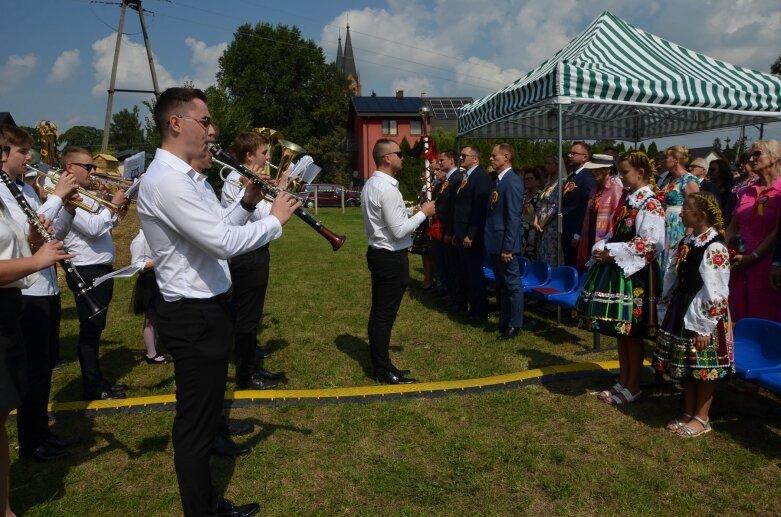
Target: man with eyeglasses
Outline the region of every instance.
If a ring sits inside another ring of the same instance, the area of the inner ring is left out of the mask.
[[[464,291],[468,300],[468,323],[478,324],[486,322],[488,314],[486,284],[483,272],[484,254],[484,229],[489,197],[491,192],[491,181],[479,162],[479,150],[473,146],[465,146],[460,153],[460,164],[465,170],[461,181],[456,190],[453,221],[453,239],[458,251],[458,263],[459,285]]]
[[[373,371],[376,381],[391,384],[409,384],[417,381],[406,376],[410,371],[398,369],[392,362],[389,355],[390,337],[404,293],[409,281],[409,265],[407,253],[412,244],[411,235],[424,220],[435,213],[434,201],[425,202],[414,214],[406,208],[395,177],[402,167],[403,157],[398,144],[393,140],[383,138],[375,143],[372,154],[377,168],[363,187],[361,205],[368,245],[366,257],[371,276],[372,300],[368,324],[368,334]]]
[[[449,313],[456,313],[466,311],[467,307],[466,293],[464,287],[459,285],[458,262],[458,249],[453,240],[454,232],[454,210],[456,193],[463,178],[463,174],[456,165],[456,156],[454,150],[444,150],[439,153],[438,157],[439,165],[445,173],[445,178],[435,202],[436,213],[440,220],[443,236],[443,257],[440,263],[442,278],[445,283],[449,303],[444,309]]]
[[[96,303],[107,310],[93,317],[83,296],[76,296],[80,289],[68,278],[68,286],[74,294],[79,321],[78,355],[81,368],[83,395],[86,400],[105,400],[125,398],[126,385],[116,384],[104,378],[100,365],[99,352],[101,335],[106,325],[109,304],[113,296],[113,278],[103,282],[92,289],[91,294]],[[71,228],[64,241],[66,248],[76,255],[72,262],[80,274],[88,283],[112,271],[115,258],[115,248],[110,231],[119,224],[120,218],[114,209],[103,207],[96,200],[85,198],[81,202],[93,208],[91,212],[81,208],[76,210]],[[88,189],[91,185],[90,175],[95,168],[91,151],[78,147],[71,147],[63,150],[62,161],[64,170],[75,177],[80,187]],[[113,196],[111,201],[115,206],[124,203],[124,191],[118,190]]]
[[[55,267],[49,267],[41,271],[32,286],[22,290],[21,327],[27,359],[25,368],[26,384],[17,416],[19,450],[22,457],[45,461],[60,459],[67,455],[65,448],[78,443],[78,439],[53,435],[49,429],[48,420],[48,405],[51,388],[52,367],[59,351],[59,332],[61,316],[61,298]],[[61,241],[70,228],[75,207],[63,203],[73,196],[77,187],[77,181],[70,173],[64,172],[54,190],[43,205],[32,187],[22,181],[31,157],[30,150],[34,140],[27,132],[15,126],[2,127],[2,138],[8,145],[8,156],[2,168],[14,182],[31,208],[51,221],[56,231],[55,238]],[[0,197],[16,223],[30,233],[27,217],[5,184],[0,182]]]
[[[577,267],[577,252],[579,245],[580,237],[579,233],[581,229],[590,198],[590,194],[596,186],[594,178],[583,166],[591,159],[591,148],[587,143],[580,141],[572,144],[570,151],[567,156],[567,162],[570,172],[562,188],[562,200],[561,204],[562,220],[562,230],[561,241],[564,264],[573,267]]]
[[[277,195],[267,217],[249,222],[263,196],[262,190],[253,183],[248,184],[243,195],[227,208],[221,206],[205,175],[193,169],[191,164],[207,156],[217,131],[211,122],[206,95],[199,89],[176,87],[165,90],[156,102],[153,117],[161,138],[161,145],[141,182],[138,198],[138,212],[142,227],[155,260],[156,280],[160,290],[156,311],[159,337],[173,357],[177,396],[176,414],[172,431],[174,462],[184,514],[188,516],[212,515],[253,516],[261,510],[257,503],[238,506],[218,496],[212,484],[210,469],[210,452],[220,425],[230,351],[235,327],[230,307],[232,283],[227,259],[254,250],[281,236],[283,226],[302,203],[284,191]]]

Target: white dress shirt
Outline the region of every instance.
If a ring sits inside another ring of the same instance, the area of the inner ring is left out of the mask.
[[[361,194],[365,233],[370,247],[395,251],[406,249],[412,245],[411,235],[426,218],[422,211],[410,217],[410,211],[406,208],[401,194],[398,188],[398,181],[391,176],[380,171],[375,171],[365,184]]]
[[[220,202],[223,207],[228,207],[242,198],[246,189],[235,184],[239,182],[242,177],[237,171],[231,171],[223,185],[221,195]],[[250,217],[250,221],[256,221],[270,215],[271,205],[268,201],[262,200],[257,206],[255,211]]]
[[[146,263],[153,260],[151,248],[147,242],[142,229],[139,229],[139,232],[131,242],[130,247],[131,258],[130,265],[139,267],[142,271]]]
[[[15,183],[32,209],[38,213],[53,221],[53,225],[55,229],[55,238],[60,240],[66,235],[72,221],[72,215],[66,211],[62,210],[63,202],[58,196],[52,194],[47,197],[47,201],[42,205],[34,189],[29,185],[17,179]],[[59,294],[59,288],[55,266],[40,271],[36,281],[28,288],[23,290],[22,294],[26,296],[50,296]],[[7,208],[14,221],[22,228],[29,231],[29,222],[25,214],[5,184],[0,183],[0,197]]]
[[[5,260],[26,257],[30,257],[31,255],[27,239],[22,228],[14,220],[11,214],[6,207],[4,201],[0,201],[0,260]],[[31,286],[39,277],[39,273],[34,273],[23,278],[2,286],[0,288],[18,288],[23,289]]]
[[[96,214],[90,213],[83,209],[79,208],[74,213],[71,229],[63,241],[68,252],[76,256],[71,260],[75,266],[112,265],[115,259],[115,249],[111,234],[111,230],[119,223],[119,218],[108,209],[103,208]],[[81,201],[85,204],[97,209],[101,204],[84,196]]]
[[[138,198],[138,212],[143,230],[152,252],[158,285],[165,300],[170,302],[183,298],[210,298],[225,292],[232,286],[226,259],[256,249],[282,235],[282,228],[278,219],[270,215],[258,221],[246,224],[253,213],[242,209],[238,200],[226,208],[221,207],[213,190],[206,180],[206,176],[195,171],[184,161],[167,151],[158,148],[155,157],[141,181]]]

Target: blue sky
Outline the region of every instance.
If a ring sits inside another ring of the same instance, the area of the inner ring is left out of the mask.
[[[571,40],[605,9],[641,28],[712,57],[765,72],[781,52],[781,3],[771,0],[549,0],[286,0],[143,0],[159,80],[162,88],[191,80],[203,88],[214,83],[218,59],[239,24],[263,22],[298,26],[304,37],[321,44],[330,60],[334,58],[339,34],[349,20],[357,65],[365,94],[391,95],[401,88],[408,95],[444,95],[481,97],[517,79]],[[40,119],[53,120],[62,131],[74,125],[103,126],[110,72],[120,8],[113,0],[4,0],[0,20],[3,42],[0,48],[0,111],[10,111],[20,125],[33,125]],[[116,87],[151,89],[151,81],[137,14],[128,9]],[[115,94],[114,111],[139,105],[149,95]],[[709,145],[715,136],[735,138],[735,132],[722,132],[685,137],[686,145]],[[781,138],[780,123],[766,129],[766,136]],[[757,131],[749,127],[748,138],[757,138]]]

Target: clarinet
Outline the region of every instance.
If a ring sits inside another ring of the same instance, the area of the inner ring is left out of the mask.
[[[13,196],[25,215],[31,227],[37,231],[45,242],[49,242],[55,239],[49,233],[39,219],[38,215],[25,198],[23,194],[15,183],[8,175],[5,171],[0,170],[0,179],[6,186]],[[100,307],[89,294],[92,285],[85,281],[76,269],[71,260],[62,259],[59,262],[65,272],[69,277],[73,284],[77,285],[76,297],[82,296],[89,308],[90,314],[90,319],[105,311],[106,307]]]
[[[281,191],[279,188],[275,187],[266,181],[260,178],[247,168],[240,164],[229,155],[221,150],[220,146],[216,144],[210,144],[209,149],[216,162],[227,166],[231,168],[260,187],[266,195],[266,199],[274,199]],[[295,214],[327,240],[332,246],[333,251],[337,251],[345,242],[347,236],[339,236],[327,228],[318,220],[302,207],[295,209]]]

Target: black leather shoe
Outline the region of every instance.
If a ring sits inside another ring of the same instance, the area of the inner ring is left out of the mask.
[[[63,449],[71,447],[81,443],[82,439],[79,437],[75,437],[61,436],[52,434],[43,441],[50,446],[59,449]]]
[[[256,370],[255,374],[260,377],[264,379],[275,381],[280,380],[285,377],[285,372],[272,372],[265,369],[259,366]]]
[[[235,443],[226,436],[221,434],[217,434],[212,444],[211,454],[219,456],[228,457],[232,458],[249,454],[251,452],[251,448],[247,446]]]
[[[216,509],[216,515],[226,517],[250,517],[259,513],[260,509],[260,505],[257,502],[239,506],[235,505],[230,501],[221,497],[218,501],[218,505]]]
[[[254,424],[249,421],[232,421],[226,420],[225,425],[221,426],[220,432],[227,435],[231,436],[246,435],[252,433],[254,430]]]
[[[411,384],[417,382],[416,379],[406,377],[402,374],[398,374],[394,372],[388,372],[384,374],[377,374],[375,378],[379,382],[389,384],[399,385],[404,384]]]
[[[264,359],[268,358],[272,355],[271,354],[270,350],[266,347],[261,346],[257,345],[255,351],[255,355],[256,359]]]
[[[256,375],[252,375],[249,379],[245,381],[241,381],[237,382],[237,388],[244,390],[261,390],[272,389],[277,387],[277,383],[271,380],[265,379],[263,377]]]
[[[117,384],[115,385],[109,382],[104,380],[102,384],[102,387],[104,390],[116,393],[119,393],[127,391],[128,387],[126,384]]]
[[[497,339],[504,340],[508,340],[514,338],[519,335],[522,329],[521,327],[509,327],[497,337]]]
[[[43,462],[57,460],[66,457],[68,453],[60,449],[51,446],[45,443],[43,443],[30,452],[20,452],[21,457],[32,458],[38,461]]]
[[[97,393],[90,394],[84,393],[84,400],[107,400],[122,399],[126,398],[126,394],[123,392],[115,392],[109,391],[105,389]]]

